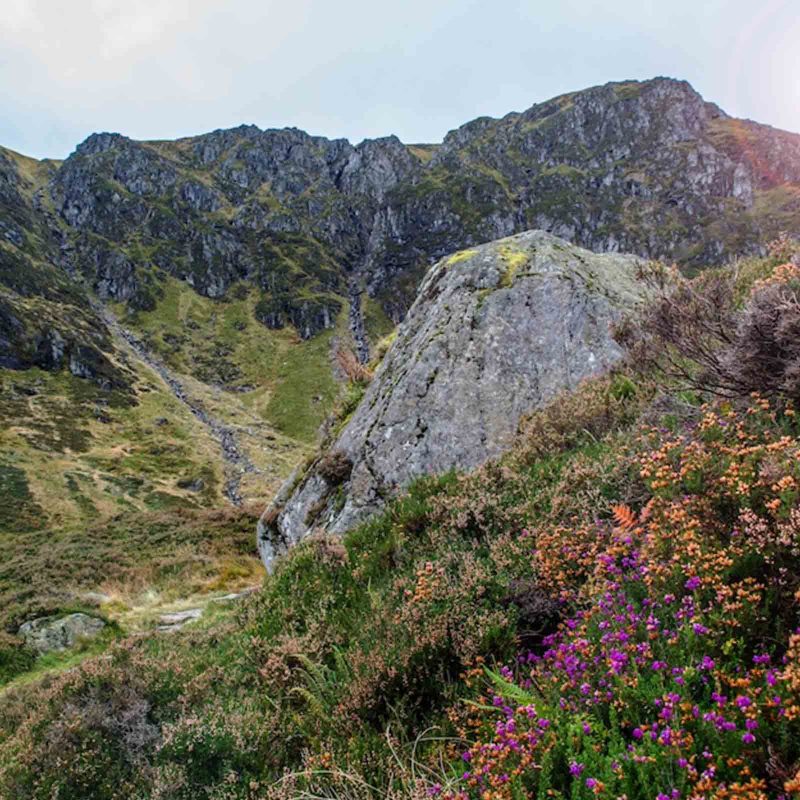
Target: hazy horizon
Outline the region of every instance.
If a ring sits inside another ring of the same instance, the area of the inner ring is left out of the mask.
[[[119,0],[91,0],[77,10],[51,0],[11,0],[0,24],[0,88],[4,101],[0,144],[32,157],[64,158],[93,131],[117,131],[136,139],[173,139],[251,123],[263,128],[297,127],[316,135],[359,141],[394,134],[405,142],[440,142],[447,132],[478,116],[502,116],[564,93],[614,81],[670,77],[688,81],[706,98],[732,115],[800,132],[800,85],[793,77],[800,22],[787,0],[773,0],[757,10],[742,0],[711,0],[702,6],[679,0],[667,7],[649,0],[621,0],[609,6],[567,0],[554,9],[550,4],[499,0],[490,8],[477,2],[407,0],[403,5],[382,7],[359,0],[345,0],[335,5],[308,0],[288,4],[237,0],[222,5],[211,0],[124,3]]]

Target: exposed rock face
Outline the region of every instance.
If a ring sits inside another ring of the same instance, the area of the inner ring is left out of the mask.
[[[101,619],[80,613],[75,613],[61,618],[43,617],[28,622],[22,625],[19,630],[19,635],[30,648],[42,654],[47,652],[64,650],[73,647],[79,639],[87,639],[95,637],[106,627],[106,623]]]
[[[262,520],[261,547],[265,562],[318,526],[339,534],[381,507],[386,499],[417,476],[474,467],[510,447],[521,416],[614,363],[622,354],[609,333],[610,322],[642,299],[645,290],[639,276],[644,262],[635,256],[590,253],[542,231],[530,231],[442,259],[426,276],[417,298],[358,409],[324,458],[320,458],[299,482],[293,481]]]

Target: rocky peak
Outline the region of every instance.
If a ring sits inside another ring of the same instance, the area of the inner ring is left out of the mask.
[[[75,154],[80,155],[93,155],[105,152],[110,149],[131,142],[131,140],[119,133],[105,132],[92,134],[76,147]]]
[[[643,297],[644,289],[639,277],[644,262],[633,256],[592,254],[542,231],[530,231],[458,253],[437,263],[426,275],[417,298],[362,401],[334,443],[301,478],[292,478],[262,521],[260,545],[268,566],[275,554],[319,527],[338,534],[380,509],[386,500],[416,477],[453,468],[469,469],[506,450],[514,439],[520,417],[613,364],[622,354],[610,336],[609,324]]]
[[[350,156],[341,173],[337,182],[343,193],[365,195],[377,201],[382,201],[387,192],[407,180],[420,171],[420,165],[407,148],[395,135],[377,139],[365,140],[357,146]]]

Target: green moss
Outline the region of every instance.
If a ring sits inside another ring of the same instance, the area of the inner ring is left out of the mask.
[[[525,251],[516,249],[510,245],[503,245],[500,249],[500,255],[503,261],[505,268],[499,283],[499,288],[508,288],[512,286],[519,270],[524,266],[529,263],[530,255]]]
[[[450,256],[445,263],[447,267],[455,266],[461,262],[469,259],[476,255],[478,251],[473,249],[467,249],[458,252]]]

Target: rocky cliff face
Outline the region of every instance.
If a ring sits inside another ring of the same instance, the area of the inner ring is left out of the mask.
[[[61,267],[61,238],[57,223],[42,203],[42,188],[59,172],[56,162],[39,162],[0,148],[0,368],[19,370],[35,367],[53,371],[68,369],[73,375],[91,380],[104,389],[128,389],[129,375],[109,358],[113,348],[106,326],[94,311],[85,292]]]
[[[760,249],[779,230],[800,230],[800,136],[729,118],[682,81],[662,79],[612,84],[566,95],[499,119],[480,118],[450,133],[440,145],[406,146],[394,136],[358,144],[312,136],[296,129],[266,130],[248,126],[170,142],[137,142],[115,133],[90,135],[63,164],[39,164],[35,191],[19,191],[18,168],[0,170],[13,178],[0,185],[4,255],[15,258],[31,243],[24,230],[50,241],[49,260],[60,268],[84,277],[100,297],[125,302],[132,308],[151,309],[159,303],[165,276],[176,276],[210,298],[223,297],[240,280],[255,286],[262,296],[253,316],[269,328],[293,327],[306,339],[329,327],[348,303],[360,353],[367,353],[358,299],[365,289],[395,322],[403,317],[428,266],[450,252],[531,228],[541,228],[595,251],[623,251],[699,266]]]
[[[262,519],[260,545],[265,562],[269,565],[276,554],[318,526],[339,534],[381,507],[386,499],[417,476],[474,467],[510,447],[521,416],[614,363],[621,355],[609,332],[609,325],[623,310],[633,308],[643,297],[642,260],[628,255],[594,254],[541,231],[530,231],[459,253],[440,261],[425,277],[418,296],[357,410],[333,444],[299,480],[294,476]]]

